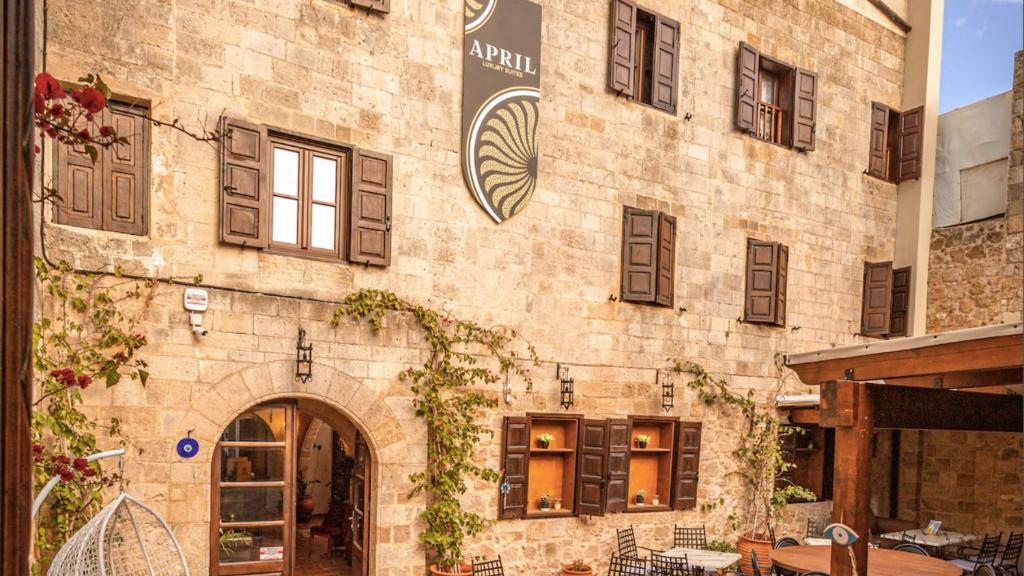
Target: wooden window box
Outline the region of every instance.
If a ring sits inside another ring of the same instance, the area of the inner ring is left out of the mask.
[[[505,425],[504,454],[505,481],[509,484],[509,494],[501,494],[501,518],[527,517],[532,518],[550,518],[571,516],[575,515],[577,463],[581,417],[575,415],[553,414],[529,414],[524,417],[507,417]],[[541,508],[540,501],[542,495],[550,495],[552,507],[546,510]],[[550,434],[552,439],[547,447],[542,447],[538,437],[544,434]],[[554,505],[556,499],[561,500],[561,509],[556,509]]]
[[[651,416],[651,417],[631,417],[629,473],[626,512],[646,512],[670,510],[674,456],[677,420],[672,418]],[[636,438],[641,435],[651,436],[646,448],[640,448]],[[641,489],[645,491],[645,501],[642,505],[636,502],[637,493]],[[653,500],[655,495],[660,496],[657,505]]]

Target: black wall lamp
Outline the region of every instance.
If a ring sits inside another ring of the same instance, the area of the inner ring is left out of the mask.
[[[660,387],[662,408],[667,412],[674,408],[674,383],[672,379],[672,372],[668,370],[662,370],[657,370],[656,380]]]
[[[559,381],[560,387],[560,405],[567,410],[574,404],[574,379],[569,376],[569,367],[556,364],[556,376]]]
[[[301,326],[298,330],[298,337],[296,347],[296,372],[295,377],[304,384],[311,380],[312,376],[312,351],[313,347],[312,343],[307,343],[306,338],[306,332]]]

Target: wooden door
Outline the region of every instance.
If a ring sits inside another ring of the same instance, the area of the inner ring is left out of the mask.
[[[292,570],[294,541],[294,487],[295,473],[294,424],[295,404],[274,404],[254,407],[234,420],[223,433],[213,455],[210,536],[210,575],[238,576],[252,574],[290,574]]]
[[[368,546],[370,518],[369,512],[370,494],[370,460],[366,444],[361,434],[357,430],[354,451],[354,463],[350,485],[352,505],[353,509],[351,518],[352,528],[351,575],[356,576],[368,576]]]

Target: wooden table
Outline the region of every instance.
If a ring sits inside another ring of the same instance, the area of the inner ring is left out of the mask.
[[[943,560],[920,555],[884,549],[869,549],[868,570],[867,576],[961,576],[962,572],[960,568]],[[831,546],[791,546],[771,551],[771,560],[778,566],[802,573],[815,572],[830,573]]]
[[[689,565],[694,566],[699,566],[708,570],[718,571],[726,568],[739,561],[741,557],[740,554],[697,549],[692,549],[677,547],[665,551],[662,555],[676,557],[686,557]]]

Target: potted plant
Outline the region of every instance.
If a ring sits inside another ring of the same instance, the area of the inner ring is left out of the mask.
[[[296,502],[296,520],[301,523],[309,521],[315,507],[315,501],[312,495],[308,493],[309,484],[314,483],[319,483],[318,479],[310,482],[305,479],[302,471],[298,471],[296,481],[298,490]]]
[[[637,506],[643,506],[645,503],[645,499],[646,493],[645,489],[640,488],[642,489],[638,489],[635,498],[635,502]]]
[[[563,564],[562,569],[562,576],[576,576],[589,575],[593,574],[592,567],[578,558],[571,563]]]
[[[652,506],[656,506],[660,505],[661,500],[660,499],[660,495],[658,494],[654,494],[651,501]]]
[[[539,435],[537,439],[540,448],[544,449],[548,449],[550,447],[550,443],[554,440],[554,436],[548,433],[544,433]]]
[[[635,440],[638,448],[643,449],[647,448],[649,442],[651,438],[650,435],[644,434],[640,434],[636,436]]]
[[[548,494],[542,494],[539,499],[539,506],[542,511],[549,511],[551,507],[551,496]]]
[[[553,506],[555,510],[561,510],[562,508],[563,503],[562,498],[554,498],[553,501]]]

